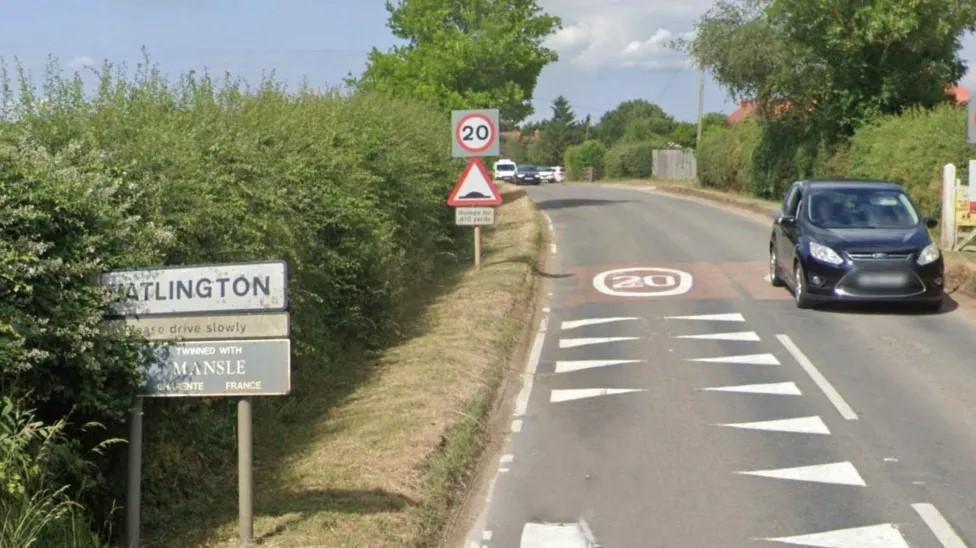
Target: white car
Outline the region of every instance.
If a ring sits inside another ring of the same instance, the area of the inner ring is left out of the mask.
[[[544,183],[549,183],[554,182],[554,167],[540,166],[539,169],[539,174],[540,180]]]
[[[501,159],[494,163],[493,170],[493,179],[503,181],[514,182],[517,171],[517,165],[513,160]]]
[[[564,168],[561,166],[554,166],[551,168],[553,176],[550,182],[560,183],[565,182],[566,177]]]

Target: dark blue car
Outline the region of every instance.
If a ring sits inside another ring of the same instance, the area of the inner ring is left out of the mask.
[[[774,286],[788,285],[792,289],[797,307],[804,308],[831,301],[891,301],[915,303],[931,310],[938,310],[944,298],[944,263],[940,252],[927,230],[936,226],[936,220],[923,217],[901,187],[892,183],[865,181],[802,181],[793,184],[786,195],[781,212],[776,215],[769,244],[769,278]]]

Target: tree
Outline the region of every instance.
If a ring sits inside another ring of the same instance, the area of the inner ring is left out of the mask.
[[[390,13],[389,26],[395,36],[406,41],[406,45],[394,47],[389,52],[371,51],[365,74],[352,83],[362,89],[375,89],[398,95],[405,95],[435,103],[446,109],[483,108],[500,108],[503,126],[511,127],[532,112],[530,101],[542,68],[557,59],[556,53],[542,46],[542,40],[561,26],[559,18],[546,14],[533,0],[399,0],[396,4],[387,1],[386,9]]]
[[[666,114],[662,108],[643,99],[637,99],[623,102],[613,110],[606,113],[602,116],[597,126],[597,134],[599,138],[605,145],[610,146],[625,138],[629,142],[637,142],[659,135],[668,135],[674,128],[674,119]]]
[[[582,142],[584,129],[577,120],[568,100],[564,96],[559,96],[554,100],[552,108],[552,118],[540,125],[540,140],[531,147],[529,156],[532,161],[544,165],[556,165],[561,163],[568,147]]]
[[[696,38],[687,46],[698,64],[707,68],[735,97],[757,100],[760,111],[765,117],[789,116],[817,126],[821,135],[842,137],[851,134],[856,127],[882,114],[896,114],[912,106],[930,107],[945,100],[945,87],[961,78],[967,68],[959,56],[963,31],[976,29],[976,3],[960,0],[937,0],[852,2],[848,0],[731,0],[720,2],[698,21]]]

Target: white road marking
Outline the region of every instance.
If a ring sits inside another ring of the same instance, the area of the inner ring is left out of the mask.
[[[636,317],[609,317],[607,318],[595,318],[570,321],[566,321],[562,322],[561,327],[562,330],[569,330],[587,326],[630,321],[635,321],[641,319]]]
[[[597,545],[589,539],[582,527],[578,524],[532,523],[526,523],[523,528],[519,546],[523,548],[593,548]]]
[[[681,339],[714,340],[743,341],[759,341],[761,340],[757,333],[750,331],[744,332],[716,333],[710,334],[688,335],[675,336],[674,338]]]
[[[830,432],[827,426],[819,416],[806,417],[741,423],[731,423],[719,424],[719,426],[743,429],[810,434],[830,435]]]
[[[545,340],[546,330],[548,323],[548,309],[546,309],[540,322],[540,327],[535,337],[529,358],[525,373],[522,375],[523,379],[522,387],[517,396],[513,416],[520,417],[525,414],[534,381],[534,377],[537,371]]]
[[[784,382],[780,383],[774,383],[730,386],[708,388],[702,389],[706,391],[713,391],[743,393],[786,395],[794,395],[798,396],[802,394],[798,387],[792,382]]]
[[[856,413],[823,375],[796,345],[788,335],[781,334],[776,337],[790,353],[838,411],[844,419],[849,421],[858,420],[858,416]]]
[[[592,283],[596,290],[606,295],[624,297],[659,297],[679,295],[689,292],[693,286],[693,276],[689,273],[672,269],[649,267],[634,267],[603,272],[595,276]]]
[[[689,359],[685,361],[707,363],[737,364],[756,365],[780,365],[779,360],[772,354],[766,353],[764,354],[741,355],[710,358]]]
[[[936,537],[944,548],[967,548],[967,546],[948,522],[934,505],[927,503],[917,503],[911,505]]]
[[[667,317],[664,319],[677,320],[687,320],[710,321],[739,322],[744,322],[746,321],[742,314],[734,313],[729,313],[725,314],[694,315],[688,316],[673,316]]]
[[[884,460],[883,461],[887,463],[895,463],[899,462],[899,459],[898,458],[890,457],[886,457],[882,459]]]
[[[738,474],[764,477],[778,479],[857,486],[866,486],[865,482],[851,462],[839,462],[835,463],[779,469],[737,472]]]
[[[591,360],[569,361],[557,361],[555,367],[555,373],[563,373],[595,368],[627,364],[639,363],[645,360],[638,360],[629,359],[625,360]]]
[[[593,388],[591,389],[574,389],[552,390],[549,402],[554,403],[598,397],[647,391],[643,389],[625,389],[603,388]]]
[[[521,432],[523,425],[523,420],[521,419],[514,419],[511,424],[511,430],[513,433],[517,433]]]
[[[485,542],[490,542],[493,536],[493,532],[489,530],[487,530],[482,533],[482,540]]]
[[[498,470],[499,473],[506,473],[510,472],[510,468],[506,467],[500,467]]]
[[[513,462],[514,460],[514,455],[510,454],[506,454],[501,456],[500,460],[500,464],[509,464]]]
[[[757,539],[780,543],[829,548],[911,548],[896,527],[889,523],[870,526],[846,529],[789,537]]]
[[[550,246],[551,255],[552,254],[554,255],[558,253],[558,249],[556,244],[555,243],[551,243]]]
[[[564,349],[590,345],[637,340],[639,340],[639,337],[604,337],[600,338],[584,338],[560,339],[559,343],[559,347]]]

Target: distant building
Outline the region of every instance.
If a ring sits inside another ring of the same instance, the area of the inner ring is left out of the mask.
[[[739,108],[727,117],[727,121],[731,125],[740,123],[747,119],[755,113],[757,106],[754,101],[741,101]],[[956,104],[962,105],[967,104],[971,97],[971,93],[969,89],[961,85],[951,85],[946,88],[947,95],[953,99]]]

